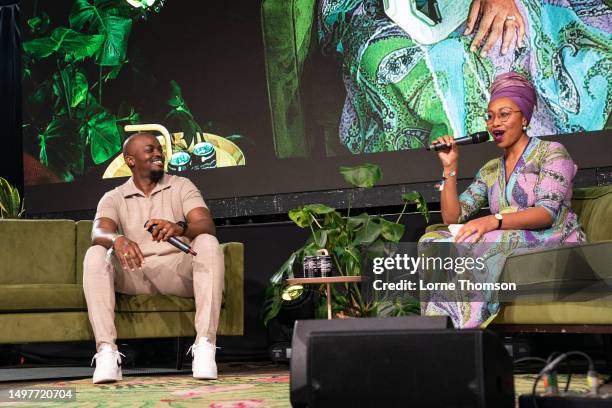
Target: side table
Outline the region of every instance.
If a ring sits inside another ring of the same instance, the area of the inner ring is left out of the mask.
[[[359,282],[363,281],[362,276],[333,276],[331,277],[300,278],[290,278],[286,279],[286,282],[291,285],[296,284],[326,284],[327,304],[328,316],[328,320],[332,320],[331,295],[331,284],[338,283],[346,283]]]

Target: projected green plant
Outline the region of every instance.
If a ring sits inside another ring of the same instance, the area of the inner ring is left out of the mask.
[[[19,192],[16,187],[11,186],[7,180],[1,177],[0,178],[0,218],[21,218],[24,211],[24,203],[20,196]]]
[[[292,293],[285,283],[285,279],[294,277],[294,268],[302,265],[304,256],[315,255],[318,250],[325,248],[332,257],[336,273],[345,276],[360,276],[367,258],[384,256],[392,245],[398,243],[404,234],[405,227],[400,222],[408,205],[415,204],[417,209],[425,219],[429,220],[428,206],[420,193],[414,191],[402,195],[404,206],[395,222],[390,221],[379,215],[370,215],[365,212],[355,216],[351,215],[351,203],[352,193],[349,193],[347,216],[342,215],[335,209],[322,204],[312,204],[299,207],[289,211],[289,217],[298,227],[310,229],[311,233],[304,246],[293,252],[282,266],[270,279],[270,285],[267,289],[263,313],[265,324],[277,315],[282,305],[283,297],[290,300]],[[364,300],[357,283],[345,284],[345,291],[332,290],[332,308],[334,312],[350,316],[364,317],[369,316],[398,316],[418,313],[419,305],[417,301],[409,297],[390,299]],[[382,172],[377,165],[365,164],[354,167],[343,167],[339,170],[348,183],[357,188],[372,188],[382,177]],[[321,304],[317,311],[318,317],[326,314],[325,304]]]
[[[56,27],[48,32],[51,23],[47,14],[43,12],[27,21],[31,33],[35,38],[23,44],[24,79],[31,79],[33,71],[43,67],[52,67],[53,74],[36,84],[28,100],[43,107],[52,106],[51,111],[31,116],[24,126],[24,136],[38,139],[39,159],[42,164],[56,172],[65,182],[83,174],[89,160],[97,165],[108,160],[121,150],[122,124],[138,122],[138,114],[124,102],[116,113],[103,104],[104,90],[108,83],[117,77],[127,60],[128,39],[135,19],[146,15],[147,9],[130,7],[124,0],[75,0],[68,19],[70,25]]]

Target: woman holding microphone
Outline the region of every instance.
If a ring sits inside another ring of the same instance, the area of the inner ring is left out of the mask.
[[[442,218],[445,224],[463,224],[454,237],[455,242],[465,242],[469,247],[470,256],[484,258],[487,264],[485,280],[489,282],[498,282],[506,257],[515,252],[587,240],[571,208],[572,184],[577,168],[565,148],[560,143],[545,141],[526,135],[535,105],[536,95],[533,85],[522,76],[512,71],[498,76],[492,84],[486,119],[487,129],[502,152],[501,156],[487,162],[477,173],[472,183],[460,196],[457,192],[456,181],[459,170],[459,149],[450,136],[439,137],[436,142],[452,146],[437,153],[443,168],[443,179],[440,185]],[[450,315],[456,327],[477,327],[485,325],[493,318],[499,309],[499,304],[486,296],[476,296],[475,301],[455,302],[434,296],[421,306],[425,315]],[[447,242],[452,239],[452,233],[444,231],[427,233],[421,238],[420,243]],[[491,215],[471,219],[479,210],[488,205]]]

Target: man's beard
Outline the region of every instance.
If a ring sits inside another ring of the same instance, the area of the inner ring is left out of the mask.
[[[154,170],[156,171],[151,171],[150,176],[151,181],[156,182],[160,181],[162,178],[164,174],[164,170]]]

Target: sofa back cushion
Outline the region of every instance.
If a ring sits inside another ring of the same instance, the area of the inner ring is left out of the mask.
[[[607,240],[612,240],[612,184],[610,186],[579,188],[573,190],[572,204],[572,208],[577,215],[589,242],[597,242]]]
[[[1,219],[0,224],[0,284],[47,284],[52,283],[67,284],[76,282],[75,256],[75,222],[70,220],[9,220]]]

